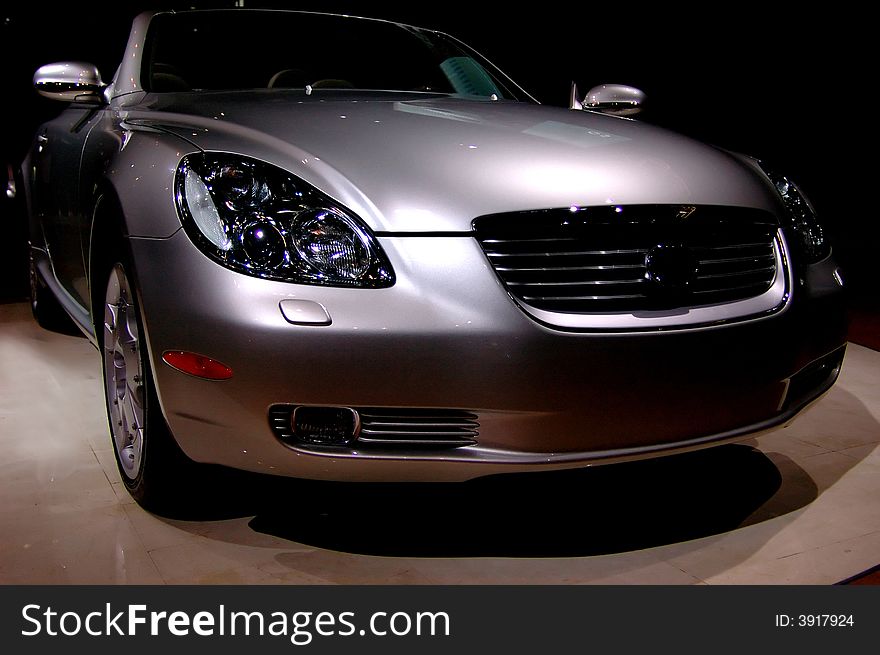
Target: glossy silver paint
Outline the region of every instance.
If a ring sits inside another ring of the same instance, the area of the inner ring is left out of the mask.
[[[603,115],[521,103],[441,98],[355,96],[328,91],[320,96],[280,90],[247,92],[190,94],[157,94],[120,115],[127,124],[168,130],[204,150],[242,153],[273,164],[300,176],[358,214],[373,230],[397,232],[470,231],[473,218],[490,213],[557,207],[651,203],[710,204],[744,206],[777,211],[779,202],[772,188],[730,154],[647,124]]]
[[[357,480],[460,480],[497,472],[572,467],[675,452],[739,438],[783,424],[831,384],[826,379],[801,401],[788,403],[791,377],[845,343],[840,287],[831,258],[808,267],[796,266],[784,229],[776,238],[777,278],[766,294],[744,301],[672,312],[565,315],[520,307],[507,293],[474,237],[471,223],[477,216],[535,209],[637,204],[721,205],[762,209],[780,217],[784,208],[772,185],[753,161],[630,119],[532,104],[401,93],[363,93],[269,89],[243,92],[145,93],[140,80],[140,59],[150,15],[134,22],[126,56],[98,106],[73,105],[41,129],[23,169],[37,269],[90,339],[105,310],[91,305],[96,282],[91,273],[108,217],[117,222],[132,251],[145,343],[164,416],[180,446],[191,459],[255,471],[313,478]],[[202,150],[240,154],[273,164],[305,180],[357,215],[374,231],[396,274],[396,283],[388,289],[330,288],[270,281],[233,272],[204,257],[182,229],[173,194],[175,173],[182,158]],[[331,451],[284,445],[270,431],[267,412],[275,404],[357,407],[451,408],[475,413],[480,424],[478,445],[443,451],[359,449],[357,443]],[[223,382],[196,379],[162,364],[166,349],[201,353],[231,367],[235,376]]]

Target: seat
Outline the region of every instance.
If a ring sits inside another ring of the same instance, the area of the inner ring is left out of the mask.
[[[327,78],[315,81],[311,85],[312,88],[317,89],[352,89],[356,87],[348,80]]]
[[[179,72],[177,68],[169,64],[157,63],[152,64],[152,72],[150,80],[151,84],[151,90],[155,92],[165,92],[188,91],[192,90],[190,85]]]
[[[305,72],[299,69],[282,69],[274,74],[268,81],[267,88],[304,88],[308,83]]]

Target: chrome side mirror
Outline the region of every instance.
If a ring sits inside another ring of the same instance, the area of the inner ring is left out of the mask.
[[[570,108],[580,110],[590,110],[617,116],[633,116],[642,110],[646,97],[645,93],[639,89],[631,86],[619,84],[604,84],[593,87],[587,93],[583,100],[578,100],[577,86],[573,82],[570,101]]]
[[[101,92],[104,86],[99,71],[94,65],[82,62],[60,62],[42,66],[35,73],[33,79],[33,85],[40,95],[57,100],[79,102],[92,102],[101,98]]]

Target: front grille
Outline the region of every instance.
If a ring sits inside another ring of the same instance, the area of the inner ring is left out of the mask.
[[[360,419],[355,439],[347,445],[361,449],[378,449],[424,447],[440,448],[468,446],[476,444],[479,431],[478,416],[470,411],[452,409],[416,408],[387,408],[366,407],[354,409]],[[292,424],[292,418],[296,405],[275,405],[269,409],[269,421],[273,431],[281,441],[293,445],[298,443]]]
[[[692,207],[657,205],[639,205],[559,209],[482,216],[472,223],[480,245],[505,287],[518,300],[537,309],[565,313],[627,312],[724,303],[755,297],[767,291],[775,280],[780,261],[776,219],[771,214],[755,209],[710,206]]]

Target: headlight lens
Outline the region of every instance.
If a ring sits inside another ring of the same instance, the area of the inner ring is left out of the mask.
[[[378,288],[394,285],[394,273],[384,253],[368,228],[356,217],[310,185],[275,166],[236,155],[206,153],[186,156],[179,165],[176,184],[176,200],[186,231],[203,252],[216,261],[240,272],[269,279],[308,284]]]
[[[358,278],[366,272],[369,259],[369,235],[345,214],[326,209],[315,209],[304,212],[292,236],[292,240],[299,255],[316,269],[327,275],[335,275],[347,278]]]
[[[775,187],[780,196],[787,211],[791,226],[798,237],[797,243],[807,263],[815,263],[830,255],[830,246],[823,227],[819,221],[812,206],[796,185],[788,178],[774,171],[761,162],[761,167]]]

